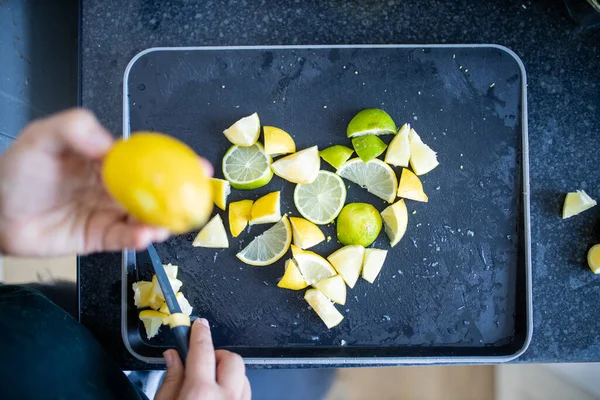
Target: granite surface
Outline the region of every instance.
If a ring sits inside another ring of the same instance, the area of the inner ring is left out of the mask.
[[[157,46],[396,43],[401,44],[473,43],[495,43],[509,47],[521,57],[527,70],[528,82],[533,279],[534,335],[530,346],[519,362],[555,362],[600,361],[600,312],[596,301],[600,293],[600,279],[590,272],[585,261],[587,248],[600,241],[600,206],[569,220],[561,220],[560,212],[565,192],[583,188],[593,197],[600,199],[600,169],[597,165],[600,142],[600,30],[583,30],[570,20],[561,2],[537,1],[513,2],[481,2],[425,0],[413,3],[397,1],[362,2],[334,1],[234,1],[222,2],[136,1],[124,2],[109,0],[99,2],[82,0],[81,41],[81,104],[95,111],[101,121],[118,136],[122,125],[122,77],[127,63],[138,51]],[[120,254],[104,254],[80,258],[80,316],[82,321],[125,368],[145,368],[126,352],[120,334]]]

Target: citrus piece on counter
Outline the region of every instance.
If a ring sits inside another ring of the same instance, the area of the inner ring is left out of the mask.
[[[146,308],[150,306],[150,298],[153,291],[152,283],[147,281],[140,281],[132,283],[132,288],[134,292],[134,304],[138,309],[142,308]]]
[[[335,275],[335,276],[328,278],[314,284],[312,285],[317,289],[332,301],[341,305],[344,305],[346,301],[346,284],[344,280],[341,275]]]
[[[280,192],[276,191],[263,196],[254,202],[251,209],[251,216],[249,221],[249,225],[272,223],[279,221],[281,219],[280,204]]]
[[[296,146],[294,140],[288,133],[281,129],[273,126],[263,126],[265,152],[269,155],[276,156],[284,154],[293,153],[296,151]]]
[[[567,194],[564,202],[563,207],[562,218],[565,219],[571,217],[589,209],[595,206],[598,203],[588,195],[585,191],[581,190],[577,190],[576,192],[571,192]]]
[[[321,158],[332,166],[337,169],[347,161],[355,151],[343,145],[335,145],[320,151],[319,154]]]
[[[163,264],[163,266],[165,270],[167,276],[172,279],[176,279],[178,274],[178,266],[170,263],[166,264]]]
[[[373,108],[362,110],[353,117],[347,128],[347,137],[350,138],[369,134],[378,135],[395,134],[397,129],[395,124],[390,115],[381,109]]]
[[[397,179],[395,173],[389,165],[378,159],[373,159],[365,163],[357,157],[346,162],[337,170],[337,174],[346,179],[362,187],[374,195],[391,204],[396,197],[397,191]]]
[[[293,290],[300,290],[306,288],[308,285],[297,266],[295,261],[292,259],[288,259],[285,263],[285,272],[283,276],[279,282],[277,286],[281,288]]]
[[[344,318],[342,314],[338,311],[330,300],[322,293],[316,289],[310,289],[306,291],[304,298],[310,306],[317,314],[322,321],[324,322],[328,329],[330,329],[338,325]]]
[[[428,145],[424,144],[419,135],[411,128],[409,133],[410,153],[410,164],[416,175],[423,175],[431,171],[439,165],[436,154]]]
[[[366,248],[365,251],[363,264],[362,271],[362,278],[371,283],[373,283],[376,278],[380,272],[382,268],[386,258],[387,254],[387,250],[372,248]]]
[[[588,264],[590,268],[594,273],[595,274],[600,274],[600,244],[597,244],[590,248],[588,252],[587,258]]]
[[[311,285],[323,280],[336,274],[334,269],[327,260],[314,252],[302,250],[302,252],[293,256],[301,273],[307,283]]]
[[[288,181],[293,183],[306,184],[313,182],[316,178],[320,168],[320,159],[317,145],[279,159],[272,163],[271,168],[275,174]]]
[[[404,200],[401,199],[381,212],[381,216],[385,227],[385,231],[390,241],[390,246],[393,247],[402,239],[406,231],[408,223],[408,212]]]
[[[231,143],[238,146],[247,147],[254,145],[258,140],[260,133],[260,120],[257,113],[254,113],[246,117],[240,119],[227,129],[223,131],[224,134]]]
[[[380,214],[377,209],[370,204],[366,203],[350,203],[343,208],[338,217],[336,227],[338,240],[345,245],[358,245],[366,247],[372,244],[378,236],[382,227],[382,222]]]
[[[177,292],[179,293],[176,293],[176,298],[179,305],[182,313],[188,316],[192,315],[193,308],[185,296],[181,292]],[[170,315],[171,314],[169,309],[166,303],[159,309],[159,313],[160,311],[166,315]]]
[[[157,335],[160,329],[163,324],[163,322],[168,321],[168,315],[154,310],[144,310],[139,313],[139,318],[143,323],[146,333],[148,339],[150,339]]]
[[[245,263],[254,266],[263,266],[272,264],[280,259],[286,253],[290,246],[292,238],[292,233],[289,221],[287,216],[283,216],[278,222],[262,234],[254,238],[253,241],[235,256]]]
[[[321,225],[327,224],[334,220],[340,212],[346,200],[346,188],[342,179],[335,174],[328,171],[320,170],[314,182],[307,184],[298,184],[294,191],[294,203],[300,214],[310,222]]]
[[[377,157],[383,153],[388,146],[380,138],[375,135],[368,134],[370,135],[365,135],[356,137],[352,139],[352,143],[354,150],[363,162],[367,162]]]
[[[355,285],[361,271],[363,263],[365,250],[363,246],[357,245],[349,245],[341,248],[330,255],[327,259],[338,273],[342,276],[347,285],[352,289]]]
[[[251,211],[254,201],[252,200],[241,200],[230,204],[228,217],[230,230],[233,237],[237,237],[246,227],[251,217]]]
[[[163,299],[162,297],[162,293],[161,292],[161,296],[157,295],[155,291],[154,290],[154,284],[153,282],[152,289],[153,289],[150,295],[149,296],[148,301],[149,307],[153,309],[154,310],[159,310],[165,303],[164,297]]]
[[[147,132],[136,132],[128,140],[118,140],[112,147],[104,159],[102,167],[102,179],[109,194],[139,221],[150,225],[164,227],[175,233],[183,233],[201,226],[207,221],[212,209],[212,190],[209,179],[205,174],[197,154],[183,142],[164,134]]]
[[[293,234],[293,244],[303,249],[308,249],[325,240],[325,236],[318,226],[311,222],[303,218],[297,217],[289,217]]]
[[[229,243],[226,231],[221,216],[217,213],[199,232],[193,241],[191,245],[195,247],[214,248],[229,248]]]
[[[409,138],[410,124],[404,124],[399,130],[388,146],[384,161],[389,164],[401,167],[408,167],[410,158],[410,147]]]
[[[271,168],[271,157],[266,154],[263,147],[260,143],[256,143],[248,147],[232,146],[226,153],[223,159],[222,164],[223,175],[230,183],[233,188],[244,190],[253,190],[264,186],[270,182],[273,176]]]
[[[304,250],[294,244],[291,244],[290,249],[291,247],[292,255],[295,258],[297,255],[302,254],[315,254],[315,255],[317,254],[311,251],[305,250]]]
[[[154,276],[153,274],[152,279],[153,290],[160,300],[164,301],[164,296],[162,290],[155,274]],[[176,279],[169,278],[169,282],[171,285],[172,289],[174,293],[178,293],[183,283],[180,280]]]
[[[215,178],[211,178],[212,190],[213,198],[213,202],[216,206],[222,210],[226,210],[227,200],[228,195],[231,193],[231,187],[230,183],[226,180]]]
[[[406,168],[403,168],[402,171],[397,193],[398,197],[409,199],[422,202],[428,202],[428,196],[425,194],[421,180],[413,172]]]

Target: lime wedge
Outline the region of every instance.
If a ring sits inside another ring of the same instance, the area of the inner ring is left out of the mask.
[[[262,234],[253,239],[252,242],[236,255],[238,259],[247,264],[255,266],[263,266],[272,264],[280,259],[286,253],[290,246],[292,238],[292,231],[287,217],[283,216],[278,222]]]
[[[232,146],[226,153],[222,161],[223,175],[230,182],[232,187],[243,190],[253,190],[264,186],[269,183],[273,175],[271,168],[271,157],[266,154],[260,142],[248,147]]]
[[[347,128],[347,136],[350,137],[360,136],[369,134],[378,135],[395,134],[397,129],[395,124],[391,116],[381,109],[372,108],[363,110],[356,114],[350,122]]]
[[[360,158],[363,162],[367,162],[377,157],[384,152],[387,146],[380,138],[374,135],[370,134],[356,137],[352,139],[352,143],[355,151]]]
[[[354,151],[346,146],[338,145],[334,145],[319,152],[322,159],[337,169],[350,158]]]
[[[335,174],[327,171],[321,170],[314,181],[308,184],[298,184],[295,189],[294,194],[294,202],[301,215],[308,220],[316,224],[327,224],[334,220],[341,210],[344,204],[346,197],[346,189],[343,180]]]
[[[373,159],[365,163],[357,157],[348,161],[337,170],[337,174],[346,179],[361,186],[374,195],[390,203],[392,203],[396,197],[397,187],[397,179],[395,174],[391,167],[379,159]]]

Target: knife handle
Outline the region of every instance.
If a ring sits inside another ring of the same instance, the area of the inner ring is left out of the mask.
[[[181,359],[184,364],[185,365],[188,352],[189,348],[190,332],[190,327],[188,326],[182,325],[171,328],[175,341],[175,345],[177,349]]]

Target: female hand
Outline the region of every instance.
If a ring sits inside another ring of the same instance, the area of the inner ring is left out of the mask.
[[[199,319],[194,322],[191,332],[190,345],[185,368],[176,350],[168,350],[164,353],[167,369],[163,383],[154,400],[193,399],[228,400],[251,400],[251,394],[250,384],[245,374],[245,366],[241,357],[234,353],[224,350],[214,350],[209,325],[206,319]]]
[[[108,195],[101,181],[100,170],[102,159],[113,143],[113,138],[90,111],[75,108],[29,124],[12,145],[0,158],[0,251],[8,255],[27,256],[51,256],[102,251],[116,251],[125,248],[143,249],[152,242],[164,241],[170,236],[167,230],[148,226],[132,220],[124,210]]]

